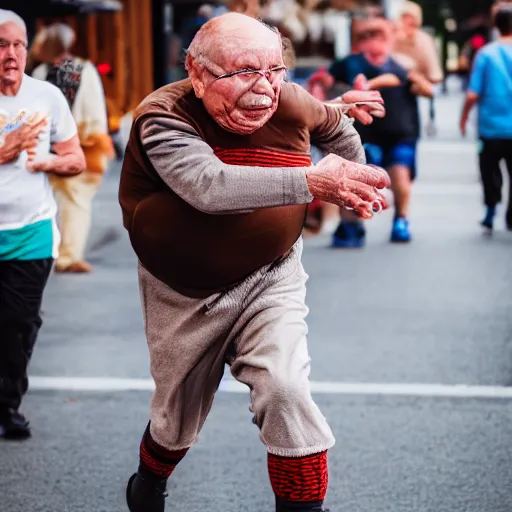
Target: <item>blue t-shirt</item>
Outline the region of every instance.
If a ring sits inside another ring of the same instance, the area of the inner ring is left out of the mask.
[[[365,58],[364,54],[353,54],[331,64],[329,71],[336,81],[343,82],[352,86],[357,75],[362,74],[368,79],[372,79],[387,73],[391,73],[397,76],[401,82],[400,86],[380,89],[386,109],[386,116],[382,119],[375,119],[371,125],[365,126],[357,123],[357,129],[362,138],[363,142],[380,143],[387,142],[392,145],[402,142],[414,141],[419,138],[420,130],[419,114],[417,98],[411,91],[406,69],[391,57],[386,63],[378,67],[373,65]]]
[[[483,47],[476,57],[469,84],[469,90],[479,95],[479,135],[484,138],[495,139],[512,139],[512,44],[506,44],[495,42]]]

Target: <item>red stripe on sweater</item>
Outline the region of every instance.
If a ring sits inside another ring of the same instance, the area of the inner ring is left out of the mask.
[[[217,147],[213,149],[216,156],[225,163],[235,165],[257,166],[266,167],[309,167],[312,163],[310,155],[306,154],[296,154],[285,152],[252,148],[244,148],[226,149]]]

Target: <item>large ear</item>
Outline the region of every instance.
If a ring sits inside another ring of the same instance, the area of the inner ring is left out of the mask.
[[[193,86],[196,97],[200,99],[204,96],[205,86],[204,81],[204,70],[196,61],[196,60],[189,55],[187,55],[186,60],[186,67]]]

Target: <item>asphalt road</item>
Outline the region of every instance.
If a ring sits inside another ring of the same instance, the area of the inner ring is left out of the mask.
[[[327,503],[333,512],[512,512],[512,338],[512,233],[505,232],[502,219],[493,238],[483,236],[478,225],[481,211],[474,145],[442,132],[445,140],[422,143],[419,179],[415,189],[411,221],[415,241],[408,246],[392,246],[388,242],[392,214],[388,212],[368,223],[368,246],[362,251],[329,250],[327,235],[305,240],[304,265],[310,276],[308,294],[312,380],[319,386],[331,385],[331,391],[314,393],[316,400],[332,426],[338,442],[330,454],[330,486]],[[44,324],[30,370],[36,384],[39,377],[55,377],[30,391],[22,407],[33,425],[34,438],[24,443],[0,443],[0,512],[125,512],[124,484],[137,465],[138,443],[147,421],[149,390],[106,390],[111,379],[149,379],[149,374],[136,279],[135,260],[122,227],[116,197],[118,169],[112,169],[95,201],[94,225],[89,255],[96,272],[85,276],[52,276],[44,301]],[[261,512],[273,510],[272,495],[266,473],[266,453],[251,422],[247,393],[220,391],[200,440],[172,476],[168,511]],[[450,110],[457,107],[447,100],[441,103],[441,131],[454,120]],[[93,382],[94,391],[71,389],[73,382]],[[373,390],[364,391],[367,383],[376,384]]]

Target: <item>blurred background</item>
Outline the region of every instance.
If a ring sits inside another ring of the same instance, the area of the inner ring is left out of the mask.
[[[103,80],[112,124],[116,124],[118,118],[131,110],[148,94],[157,87],[184,77],[183,52],[200,26],[210,18],[228,10],[237,10],[237,0],[213,0],[209,2],[190,0],[23,0],[2,0],[2,7],[14,10],[27,21],[31,39],[42,26],[58,21],[65,21],[77,31],[77,39],[73,54],[87,58],[96,63]],[[350,52],[351,20],[358,11],[373,5],[381,6],[389,17],[397,18],[404,0],[248,0],[249,8],[260,9],[260,16],[292,40],[297,56],[296,80],[300,81],[335,58],[342,58]],[[424,28],[435,37],[441,61],[448,77],[465,72],[459,67],[460,56],[465,44],[475,35],[481,35],[487,39],[491,29],[490,8],[493,0],[420,0],[419,4],[423,7]]]
[[[481,230],[482,201],[475,108],[466,137],[458,129],[471,64],[479,48],[496,38],[491,19],[492,0],[417,0],[423,9],[422,29],[432,35],[445,78],[435,86],[435,100],[420,98],[422,137],[418,144],[418,178],[414,185],[411,215],[414,231],[413,244],[389,244],[392,209],[365,223],[369,236],[366,250],[330,250],[331,232],[319,230],[305,240],[303,262],[310,277],[307,298],[312,391],[339,441],[330,454],[329,508],[334,512],[512,512],[512,496],[512,229],[504,218],[505,196],[492,234]],[[42,28],[60,20],[74,28],[77,38],[71,53],[93,61],[102,80],[117,157],[111,162],[92,205],[92,227],[86,254],[95,271],[81,274],[52,274],[43,301],[44,322],[30,367],[30,389],[23,406],[35,433],[31,441],[20,444],[0,443],[0,512],[118,512],[125,509],[123,489],[138,461],[138,447],[147,416],[152,386],[137,283],[137,262],[122,223],[118,194],[123,150],[131,124],[131,112],[152,90],[185,77],[183,53],[206,20],[230,10],[255,13],[290,39],[296,52],[292,79],[306,87],[310,76],[352,53],[355,22],[371,10],[383,9],[387,16],[397,20],[404,6],[404,0],[359,1],[355,0],[0,0],[0,7],[16,11],[27,22],[31,43]],[[170,511],[261,512],[274,509],[265,464],[265,450],[250,419],[248,393],[227,371],[201,439],[170,479]],[[28,74],[39,64],[31,53]]]

